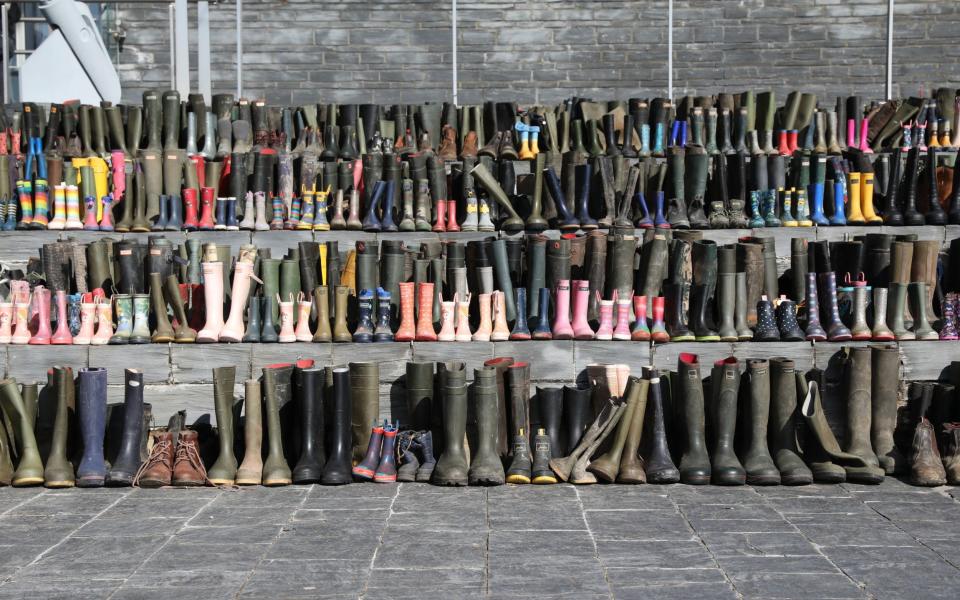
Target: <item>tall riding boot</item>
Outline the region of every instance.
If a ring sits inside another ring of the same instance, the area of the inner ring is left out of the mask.
[[[330,418],[325,429],[324,436],[326,443],[326,460],[320,482],[325,485],[334,485],[347,484],[352,481],[351,464],[352,447],[351,438],[351,413],[350,370],[345,367],[327,367],[325,370],[326,380],[325,390],[327,399],[332,397],[332,410],[326,411]]]
[[[236,373],[236,368],[231,366],[213,369],[214,399],[217,422],[217,433],[219,444],[219,451],[217,461],[208,471],[208,477],[213,485],[234,485],[238,466],[234,450],[234,397],[233,392]]]
[[[750,378],[749,413],[750,434],[748,447],[742,455],[743,463],[746,473],[746,482],[750,485],[780,485],[780,474],[770,454],[768,446],[768,426],[770,413],[771,397],[769,362],[764,359],[748,360],[748,370]]]
[[[504,471],[497,452],[498,423],[497,372],[492,368],[474,369],[474,391],[475,413],[477,421],[477,436],[478,444],[476,450],[472,453],[468,478],[470,485],[502,485],[504,481]]]
[[[444,448],[433,472],[433,481],[436,485],[455,486],[468,485],[468,464],[464,442],[466,430],[467,410],[467,390],[465,365],[461,362],[445,363],[441,376],[441,388],[443,392],[443,406],[442,410],[444,439]]]
[[[83,446],[83,456],[77,470],[76,486],[81,487],[103,487],[107,472],[104,456],[104,439],[106,423],[107,388],[107,370],[102,368],[82,368],[79,372],[79,387],[77,399],[77,409]]]
[[[796,420],[797,404],[797,391],[794,361],[784,358],[775,358],[770,360],[770,376],[771,401],[769,439],[772,453],[777,467],[780,471],[781,483],[785,485],[805,485],[812,482],[812,473],[800,457],[797,442],[797,424]]]

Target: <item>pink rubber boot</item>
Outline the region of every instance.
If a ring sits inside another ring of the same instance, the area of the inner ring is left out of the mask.
[[[553,340],[569,340],[574,338],[574,332],[569,319],[570,305],[570,280],[558,280],[555,292],[555,299],[554,303],[555,309],[554,321],[552,327]]]
[[[203,262],[202,266],[204,281],[204,295],[206,315],[206,322],[204,326],[198,333],[196,343],[213,343],[217,342],[224,327],[223,314],[223,299],[224,295],[223,284],[223,262]],[[240,338],[243,335],[241,331]]]
[[[635,315],[634,327],[630,339],[637,341],[649,341],[651,336],[647,321],[647,296],[633,296],[633,307]]]
[[[601,299],[598,292],[599,325],[596,335],[596,339],[605,341],[612,340],[613,336],[613,313],[614,301]]]
[[[35,287],[33,295],[34,303],[34,307],[37,312],[38,326],[36,331],[29,340],[29,344],[34,345],[45,345],[50,344],[52,335],[50,325],[51,291],[39,285]]]
[[[594,332],[590,326],[587,318],[587,314],[589,302],[589,282],[585,280],[576,280],[572,281],[573,288],[572,309],[573,317],[572,326],[575,340],[591,340],[595,337]]]
[[[70,331],[67,316],[67,296],[65,291],[60,290],[56,292],[57,318],[57,329],[51,339],[51,343],[58,345],[73,344],[73,337]]]
[[[631,302],[629,299],[618,299],[615,300],[616,316],[616,324],[613,333],[613,339],[618,340],[631,340],[630,320]]]

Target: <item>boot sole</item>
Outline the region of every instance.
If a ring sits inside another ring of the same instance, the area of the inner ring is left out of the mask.
[[[28,477],[19,479],[13,481],[11,485],[14,487],[22,487],[40,485],[44,483],[44,479],[41,477]]]
[[[210,482],[215,485],[230,486],[237,484],[235,480],[216,479],[210,479]]]
[[[61,480],[57,481],[49,481],[44,483],[45,487],[53,489],[58,489],[71,488],[75,487],[75,482],[67,480]]]
[[[292,479],[284,479],[280,480],[264,480],[262,483],[263,486],[271,487],[291,485],[292,483]]]
[[[554,484],[558,483],[557,478],[553,476],[540,475],[533,478],[531,482],[533,484],[541,485],[544,484]]]
[[[235,481],[235,485],[242,486],[251,486],[255,485],[259,486],[262,482],[261,479],[238,479]]]

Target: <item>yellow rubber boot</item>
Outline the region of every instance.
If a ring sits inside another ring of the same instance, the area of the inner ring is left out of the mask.
[[[540,151],[538,143],[540,128],[539,126],[529,126],[528,130],[530,133],[530,140],[529,142],[531,155],[533,159],[538,155]]]
[[[779,190],[783,198],[782,225],[785,227],[798,227],[798,222],[794,216],[795,206],[794,202],[795,194],[795,188],[791,188],[786,190]]]
[[[108,183],[109,167],[104,159],[97,157],[88,158],[89,164],[93,169],[96,193],[97,218],[98,222],[103,219],[103,204],[99,201],[108,194]]]
[[[798,226],[805,227],[812,227],[814,224],[810,217],[809,209],[807,203],[806,194],[805,190],[801,189],[796,191],[795,199],[796,207],[796,212],[798,220]]]
[[[849,185],[848,211],[847,220],[847,224],[852,225],[865,225],[865,220],[861,210],[861,173],[857,172],[851,172],[848,179]]]
[[[318,248],[319,254],[319,263],[321,286],[327,286],[327,263],[328,249],[326,243],[320,243]]]
[[[873,203],[874,183],[874,173],[866,172],[861,174],[860,198],[862,205],[862,214],[867,224],[874,225],[880,225],[883,221],[882,217],[876,214]]]
[[[531,151],[529,141],[529,126],[519,122],[515,126],[516,130],[521,134],[521,146],[518,154],[519,160],[529,160],[534,158],[536,156]]]

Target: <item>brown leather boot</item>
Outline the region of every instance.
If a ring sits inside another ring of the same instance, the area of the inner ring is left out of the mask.
[[[171,485],[174,461],[174,452],[173,437],[170,432],[161,432],[154,435],[154,444],[146,462],[140,468],[133,481],[133,485],[146,488],[156,488]]]
[[[943,459],[943,463],[945,468],[948,484],[953,485],[960,485],[960,423],[944,423],[945,449]]]
[[[463,158],[476,158],[478,151],[477,143],[478,139],[475,131],[470,131],[465,135],[462,145],[460,156]]]
[[[172,484],[176,486],[203,486],[208,482],[206,470],[198,453],[198,435],[196,431],[185,430],[180,432],[173,464],[173,471]]]
[[[456,131],[449,125],[444,125],[442,129],[442,138],[437,152],[437,156],[444,161],[453,161],[457,160]]]
[[[913,485],[931,487],[945,485],[947,481],[945,470],[940,455],[937,444],[935,431],[929,420],[924,416],[917,425],[913,438],[911,457],[911,475],[910,480]]]

